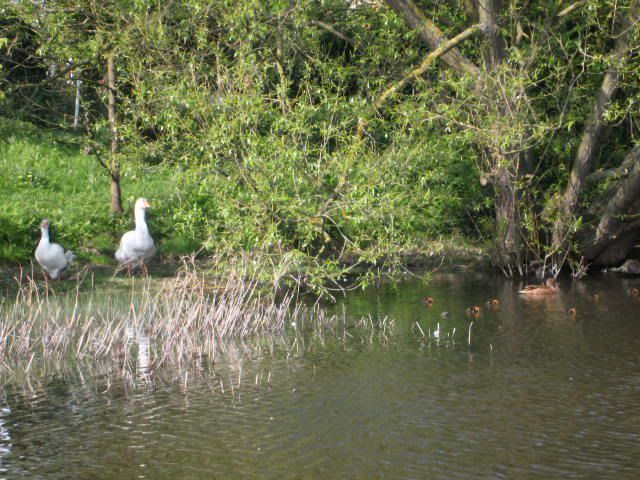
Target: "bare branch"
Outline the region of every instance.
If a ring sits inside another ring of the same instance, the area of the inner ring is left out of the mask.
[[[444,34],[436,25],[421,12],[411,0],[385,0],[388,5],[413,29],[417,32],[420,37],[434,50],[438,48],[442,44],[448,41],[447,37]],[[465,57],[457,50],[457,49],[453,48],[441,56],[443,62],[460,74],[478,75],[479,69],[475,64]]]
[[[322,21],[316,20],[312,20],[308,23],[317,26],[329,32],[335,36],[348,43],[353,46],[355,46],[355,40],[352,38],[337,30],[331,25]]]
[[[399,81],[395,83],[381,94],[376,101],[374,105],[376,109],[380,108],[390,97],[402,89],[409,83],[425,73],[434,61],[444,55],[462,42],[482,30],[479,24],[475,24],[454,37],[430,53],[422,62],[418,67],[412,70],[403,78]]]
[[[573,3],[568,6],[559,12],[556,16],[556,18],[562,18],[568,15],[577,9],[582,7],[588,3],[588,0],[581,0]]]
[[[599,170],[594,172],[587,177],[586,181],[591,184],[610,178],[623,178],[628,176],[637,159],[634,155],[628,154],[620,166],[605,170]],[[637,150],[640,147],[636,147]]]

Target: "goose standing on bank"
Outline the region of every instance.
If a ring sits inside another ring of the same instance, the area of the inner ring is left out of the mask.
[[[153,239],[149,233],[145,218],[146,211],[150,206],[149,202],[144,198],[137,198],[134,209],[135,221],[135,230],[127,232],[122,236],[119,247],[115,254],[115,257],[121,265],[126,264],[129,272],[131,275],[131,268],[134,263],[141,265],[145,274],[148,274],[144,261],[153,256],[156,250]]]
[[[61,245],[50,242],[50,225],[48,219],[43,219],[40,226],[41,232],[41,239],[35,251],[35,258],[45,272],[45,278],[50,278],[54,280],[59,280],[62,273],[70,267],[75,256],[72,251],[65,251]]]

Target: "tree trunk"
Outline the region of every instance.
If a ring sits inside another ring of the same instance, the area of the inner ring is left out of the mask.
[[[626,221],[624,217],[628,214],[632,218],[637,218],[637,207],[640,202],[640,146],[637,146],[628,154],[623,163],[632,165],[627,177],[621,181],[613,195],[605,195],[609,199],[603,210],[596,228],[581,245],[581,253],[588,259],[600,265],[609,265],[616,264],[623,260],[627,252],[633,245],[632,239],[637,236],[637,226]]]
[[[508,275],[523,274],[520,250],[520,220],[519,209],[520,193],[517,186],[521,168],[527,162],[521,162],[519,154],[510,154],[505,156],[500,150],[498,145],[495,145],[490,153],[492,162],[494,166],[493,176],[496,229],[496,236],[494,240],[496,252],[496,257],[493,261]],[[504,60],[506,44],[499,30],[498,21],[499,14],[502,4],[501,0],[478,0],[477,5],[480,25],[486,39],[487,43],[484,53],[484,73],[490,78],[500,66]],[[486,99],[494,98],[501,116],[507,115],[511,110],[508,98],[501,96],[484,95]],[[492,88],[493,82],[485,81],[482,88]]]
[[[465,12],[467,16],[470,21],[475,22],[478,20],[478,15],[477,0],[464,0],[462,1]]]
[[[513,276],[516,272],[522,275],[521,260],[519,253],[519,233],[518,196],[513,175],[509,168],[502,166],[496,174],[494,181],[494,192],[496,224],[496,238],[494,239],[496,254],[494,261],[508,276]],[[506,161],[494,158],[494,162],[504,163]]]
[[[418,9],[411,0],[386,0],[386,2],[410,27],[416,31],[432,50],[437,49],[440,45],[448,40],[442,31]],[[442,61],[461,75],[467,73],[473,75],[477,75],[479,71],[478,67],[462,55],[457,48],[453,48],[446,53],[441,57]]]
[[[583,136],[574,161],[568,184],[564,193],[559,216],[554,224],[552,245],[552,249],[556,252],[555,262],[559,268],[566,255],[570,241],[570,233],[574,220],[574,215],[587,175],[592,169],[605,125],[604,116],[607,108],[618,90],[619,63],[623,61],[629,52],[629,43],[635,29],[633,21],[638,10],[638,0],[633,0],[631,7],[631,14],[622,16],[619,34],[616,39],[614,50],[611,56],[611,65],[606,73],[591,113],[587,120]]]
[[[119,213],[123,212],[121,197],[120,176],[120,165],[118,155],[118,142],[116,122],[116,83],[114,59],[113,54],[110,54],[107,60],[108,92],[108,113],[110,129],[112,137],[111,146],[111,161],[110,165],[111,187],[111,208],[112,212]]]
[[[505,46],[505,41],[499,31],[498,24],[498,14],[501,8],[501,0],[479,0],[478,4],[479,20],[488,43],[488,48],[485,53],[485,67],[487,71],[493,71],[502,63],[504,56]]]
[[[640,227],[636,227],[635,229],[630,229],[622,233],[598,255],[590,261],[591,265],[601,267],[611,267],[619,265],[626,260],[630,252],[637,243],[640,238]]]
[[[520,161],[520,154],[509,154],[507,158],[501,152],[498,144],[488,148],[492,163],[494,167],[492,175],[495,193],[496,235],[495,244],[496,253],[495,262],[508,274],[521,273],[520,243],[517,180],[523,167],[527,163]],[[461,33],[455,39],[449,40],[438,27],[423,14],[411,0],[386,0],[386,2],[433,50],[432,54],[441,49],[442,53],[440,59],[460,75],[471,74],[480,79],[477,88],[493,88],[493,81],[483,81],[483,72],[472,62],[463,56],[455,46],[459,36],[462,41],[475,33],[477,27],[473,26]],[[480,27],[487,39],[484,69],[484,80],[489,80],[504,59],[506,45],[498,26],[498,19],[501,7],[501,0],[469,0],[466,4],[471,14],[477,9]],[[430,55],[420,66],[399,82],[384,92],[376,101],[376,108],[415,77],[423,73],[431,60]],[[486,94],[487,101],[501,103],[503,112],[509,111],[509,100]],[[451,48],[443,49],[443,45],[451,45]]]

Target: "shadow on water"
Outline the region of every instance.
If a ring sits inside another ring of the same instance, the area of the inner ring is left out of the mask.
[[[626,293],[640,281],[603,275],[578,282],[562,279],[558,295],[529,301],[517,293],[520,283],[480,274],[437,274],[428,286],[410,280],[399,286],[352,292],[334,307],[334,322],[315,329],[310,322],[290,325],[279,335],[262,335],[249,340],[221,342],[214,357],[193,357],[169,368],[155,368],[150,340],[140,335],[127,368],[119,359],[35,363],[20,381],[17,366],[15,377],[3,386],[0,410],[0,472],[9,478],[387,478],[636,478],[640,467],[640,323],[638,298]],[[480,305],[480,314],[467,315],[467,307]],[[428,308],[421,300],[427,295],[435,300]],[[497,298],[497,307],[485,302]],[[472,321],[470,345],[467,336]]]

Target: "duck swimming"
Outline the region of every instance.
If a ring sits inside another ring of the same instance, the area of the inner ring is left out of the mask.
[[[35,258],[45,272],[45,278],[50,278],[54,280],[59,280],[62,273],[70,267],[75,256],[72,251],[65,251],[63,247],[59,244],[50,242],[50,224],[48,219],[43,219],[40,225],[41,233],[41,239],[35,251]]]
[[[434,299],[431,297],[424,297],[422,300],[425,305],[428,306],[432,306],[434,303]]]
[[[550,277],[546,280],[544,285],[530,285],[526,286],[523,290],[519,290],[519,294],[534,295],[544,295],[555,294],[557,291],[557,285],[554,279]]]
[[[156,250],[153,238],[151,236],[145,218],[146,211],[150,206],[149,202],[144,198],[138,198],[135,204],[134,212],[135,220],[135,230],[127,232],[122,236],[119,247],[115,254],[115,257],[121,265],[126,264],[131,274],[131,268],[134,263],[141,265],[145,273],[148,273],[145,266],[144,261],[150,258],[154,255]]]
[[[481,312],[481,307],[478,305],[474,306],[467,307],[465,311],[467,315],[471,315],[476,316],[480,314]]]

